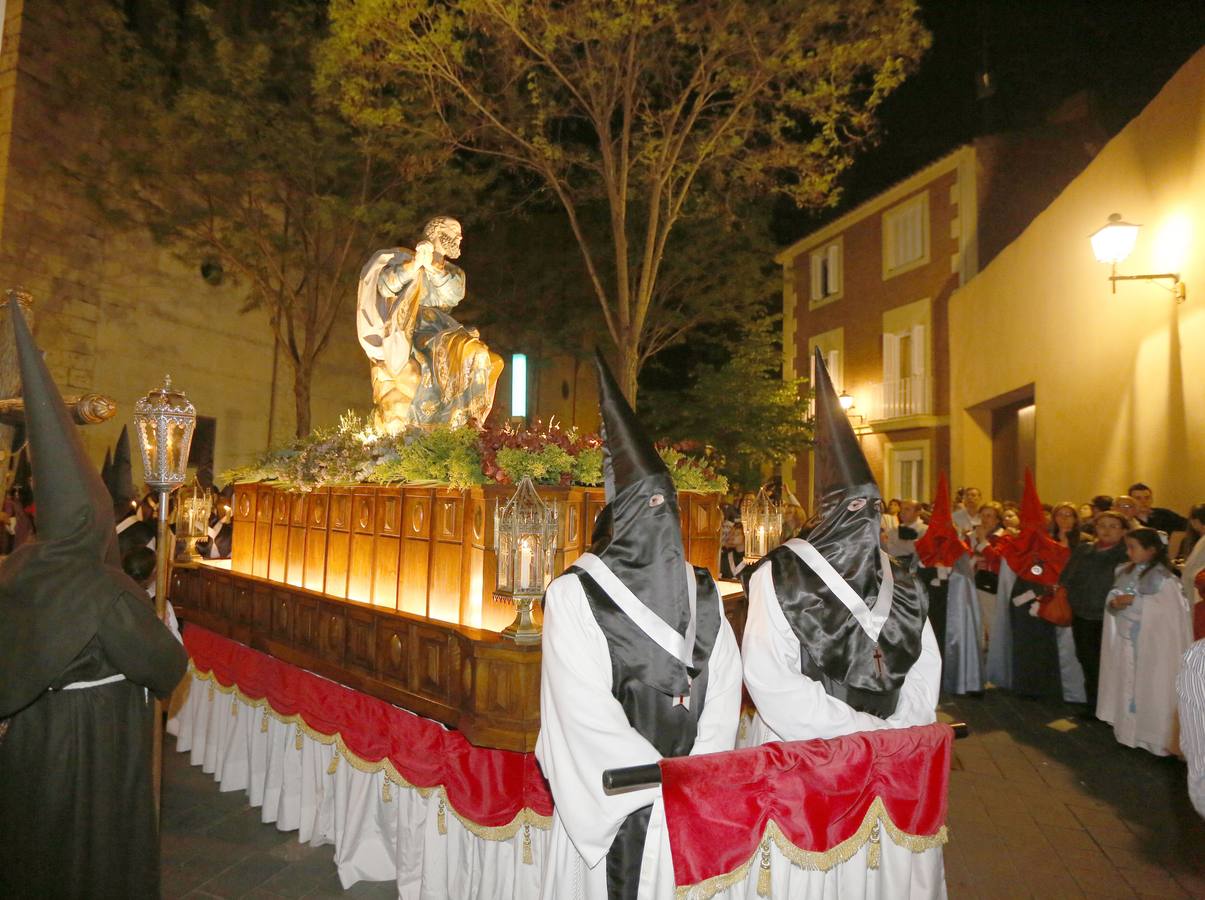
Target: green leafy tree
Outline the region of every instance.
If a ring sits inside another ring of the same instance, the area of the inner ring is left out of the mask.
[[[697,365],[693,383],[684,390],[646,390],[649,421],[657,421],[659,432],[675,440],[693,442],[713,447],[724,459],[723,472],[743,485],[757,484],[763,467],[781,465],[811,443],[812,427],[809,417],[806,379],[783,381],[780,370],[782,353],[778,336],[781,319],[767,316],[750,322],[739,339],[733,343],[730,358],[719,365]]]
[[[313,51],[325,33],[325,4],[314,0],[274,0],[233,11],[229,4],[156,0],[133,0],[119,4],[86,4],[80,15],[94,26],[95,45],[73,57],[67,80],[69,96],[106,112],[93,151],[70,165],[81,186],[114,224],[144,229],[191,266],[210,259],[247,291],[247,308],[266,308],[277,345],[293,369],[296,433],[310,432],[311,379],[338,317],[353,315],[357,275],[366,253],[415,230],[414,184],[439,158],[404,134],[360,133],[314,91]]]
[[[802,205],[834,204],[837,178],[849,165],[856,149],[873,134],[876,108],[912,69],[928,42],[912,0],[417,0],[331,0],[332,33],[322,58],[323,83],[337,92],[346,115],[375,132],[425,135],[452,149],[483,155],[514,171],[525,172],[560,203],[579,250],[589,285],[618,354],[618,378],[633,401],[641,363],[700,324],[698,295],[686,306],[687,293],[658,290],[678,225],[693,218],[703,227],[739,196],[782,191]],[[588,209],[601,209],[602,228],[591,230]],[[681,309],[666,320],[657,314],[677,301]],[[719,271],[731,265],[730,255],[711,260]]]

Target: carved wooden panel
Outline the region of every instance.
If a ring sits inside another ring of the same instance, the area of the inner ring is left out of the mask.
[[[251,521],[234,521],[233,527],[231,558],[231,570],[249,574],[253,573],[255,546],[255,523]]]
[[[241,625],[255,625],[254,602],[254,591],[251,585],[245,582],[237,581],[234,585],[234,613],[235,621]]]
[[[268,577],[269,571],[272,528],[270,521],[263,521],[262,510],[271,506],[267,498],[262,498],[258,508],[261,512],[257,517],[254,535],[254,549],[251,573],[258,577]]]
[[[432,525],[436,541],[459,542],[463,541],[463,514],[465,499],[462,492],[442,491],[436,493],[434,502],[433,519]]]
[[[274,590],[271,595],[272,615],[272,622],[271,631],[272,637],[285,642],[291,641],[292,613],[291,593],[281,590]]]
[[[447,622],[458,622],[460,618],[462,577],[462,566],[465,549],[463,544],[435,540],[431,545],[430,576],[428,586],[428,602],[427,617]]]
[[[393,491],[381,490],[376,499],[376,534],[401,538],[402,522],[403,499],[401,494]]]
[[[372,563],[372,601],[375,606],[397,610],[400,567],[401,542],[397,537],[377,535],[374,540]]]
[[[351,522],[353,533],[373,533],[375,525],[376,488],[370,487],[358,487],[353,489]]]
[[[329,528],[333,531],[350,531],[352,515],[352,497],[350,489],[340,489],[332,488],[329,494],[330,498],[329,511]]]
[[[323,601],[319,604],[318,616],[319,630],[318,651],[324,661],[333,665],[341,666],[344,662],[346,638],[346,607],[340,604]]]
[[[328,534],[328,540],[326,554],[326,572],[324,582],[324,593],[334,596],[346,597],[350,559],[350,532],[346,530],[342,531],[331,530]]]
[[[252,598],[253,628],[260,633],[270,633],[272,629],[273,615],[273,591],[263,584],[255,584],[252,591]]]
[[[431,531],[431,513],[434,491],[430,489],[414,488],[406,487],[403,499],[403,535],[407,538],[429,538]]]
[[[450,644],[451,639],[447,633],[424,625],[415,624],[411,629],[413,654],[410,660],[409,683],[412,689],[426,696],[449,702],[453,693]],[[460,673],[456,670],[457,679]]]
[[[293,642],[295,646],[315,654],[321,654],[320,637],[320,605],[317,597],[306,594],[295,594],[292,600],[292,608],[294,617],[293,630]]]
[[[424,538],[402,540],[397,608],[400,611],[426,617],[428,608],[428,581],[431,543]]]
[[[411,654],[408,623],[402,620],[391,620],[383,616],[378,616],[375,623],[376,645],[376,670],[382,680],[403,688],[409,685],[408,671]]]
[[[290,516],[293,499],[293,495],[289,492],[278,489],[272,490],[273,504],[273,514],[272,521],[274,525],[288,525],[290,520]]]
[[[302,525],[290,525],[287,548],[286,579],[289,584],[300,587],[304,585],[304,581],[306,558],[306,535],[307,529]],[[304,523],[304,514],[301,519]]]
[[[254,522],[256,517],[256,501],[260,486],[256,484],[237,484],[235,488],[233,511],[233,522]]]
[[[323,488],[316,490],[309,495],[306,514],[306,533],[304,555],[304,570],[302,584],[306,589],[320,592],[324,590],[326,571],[327,539],[327,529],[330,499],[328,490]]]
[[[345,608],[346,638],[344,652],[345,665],[349,668],[367,674],[375,674],[376,668],[375,617],[370,611],[354,608]]]
[[[258,490],[255,511],[255,522],[263,524],[271,524],[273,517],[273,508],[275,491],[271,487],[264,485],[260,485]]]

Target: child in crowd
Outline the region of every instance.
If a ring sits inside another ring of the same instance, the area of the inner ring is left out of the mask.
[[[1191,641],[1188,609],[1178,581],[1171,568],[1163,535],[1151,528],[1136,528],[1125,537],[1129,562],[1118,566],[1113,587],[1107,595],[1101,661],[1097,717],[1113,725],[1117,740],[1125,746],[1141,748],[1159,756],[1173,753],[1173,728],[1177,701],[1175,681],[1180,660]]]

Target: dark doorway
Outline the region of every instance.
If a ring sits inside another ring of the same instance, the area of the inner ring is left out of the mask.
[[[992,458],[992,498],[998,500],[1020,500],[1023,490],[1025,469],[1035,469],[1036,456],[1035,433],[1036,408],[1032,393],[991,410]]]

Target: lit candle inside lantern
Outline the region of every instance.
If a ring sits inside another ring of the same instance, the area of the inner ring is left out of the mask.
[[[765,555],[767,551],[766,546],[766,530],[765,526],[759,524],[757,528],[755,547],[755,552],[760,556]]]
[[[519,552],[519,565],[518,590],[527,590],[531,588],[533,581],[532,563],[534,555],[528,539],[524,538],[520,541]]]

